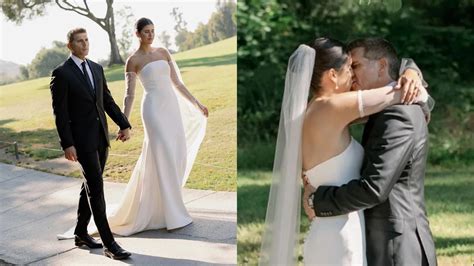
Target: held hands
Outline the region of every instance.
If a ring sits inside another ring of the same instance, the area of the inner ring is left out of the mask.
[[[309,196],[317,190],[309,183],[307,176],[303,174],[302,178],[303,180],[304,187],[303,202],[303,206],[305,213],[310,221],[311,221],[316,217],[314,209],[310,206],[308,200],[309,200]]]
[[[74,146],[67,147],[69,148],[64,149],[65,158],[68,160],[75,162],[77,162],[77,154],[76,150]]]
[[[126,140],[130,139],[130,128],[125,128],[127,129],[119,130],[118,133],[116,140],[121,140],[123,142],[128,141]]]

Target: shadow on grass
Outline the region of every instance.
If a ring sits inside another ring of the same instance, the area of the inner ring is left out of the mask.
[[[237,194],[238,196],[237,202],[237,206],[238,222],[239,226],[245,225],[251,223],[259,223],[264,222],[265,218],[270,185],[268,184],[266,185],[248,185],[238,186]]]
[[[122,80],[124,80],[124,65],[113,65],[105,70],[105,75],[107,82],[112,82]]]
[[[14,119],[8,119],[4,120],[0,120],[0,140],[12,143],[16,141],[18,144],[20,153],[23,153],[28,155],[34,159],[46,159],[55,158],[62,155],[62,152],[58,151],[53,151],[41,149],[39,148],[60,149],[57,133],[55,129],[38,129],[27,131],[20,131],[18,132],[8,127],[4,126],[6,124],[15,121]],[[13,146],[7,148],[7,152],[13,152]]]
[[[450,171],[436,171],[428,173],[425,188],[425,193],[426,205],[430,216],[435,215],[449,213],[463,213],[467,214],[474,213],[474,195],[472,191],[474,184],[471,171],[470,170],[456,172]],[[247,182],[242,182],[238,187],[238,217],[239,225],[264,222],[270,185],[270,179],[265,184],[263,178],[255,171],[243,171],[238,174],[243,179],[251,179]]]
[[[435,237],[435,245],[437,252],[445,256],[447,256],[470,255],[474,254],[474,238],[470,237]],[[461,246],[469,246],[471,247],[461,250],[458,248],[457,247]]]
[[[216,66],[225,65],[236,64],[237,62],[237,58],[235,53],[233,54],[229,54],[220,56],[212,57],[207,57],[195,58],[191,59],[177,60],[178,66],[181,68],[187,67],[206,66]]]
[[[430,215],[434,215],[446,213],[458,213],[469,214],[474,213],[474,195],[471,190],[474,186],[473,172],[470,170],[454,170],[452,171],[438,171],[428,172],[425,182],[425,198],[427,203],[428,213]]]

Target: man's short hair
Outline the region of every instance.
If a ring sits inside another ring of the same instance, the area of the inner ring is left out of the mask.
[[[84,33],[86,33],[86,30],[83,28],[73,28],[75,29],[71,29],[67,34],[67,39],[69,44],[70,43],[74,40],[75,34]]]
[[[382,38],[363,38],[361,39],[357,39],[353,41],[348,44],[348,50],[351,51],[357,48],[364,48],[364,57],[370,60],[378,60],[382,58],[386,58],[388,63],[388,72],[390,76],[393,80],[397,80],[399,75],[400,61],[398,57],[397,53],[394,47],[386,40]]]

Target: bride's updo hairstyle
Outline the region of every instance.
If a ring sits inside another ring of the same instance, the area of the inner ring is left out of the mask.
[[[142,17],[142,18],[139,19],[135,24],[135,28],[137,32],[140,32],[145,26],[150,25],[154,25],[152,21],[150,19]]]
[[[323,37],[315,39],[309,46],[316,50],[315,62],[311,82],[310,88],[313,95],[316,94],[321,87],[321,80],[324,72],[332,68],[339,71],[349,58],[349,55],[343,43],[337,40]]]

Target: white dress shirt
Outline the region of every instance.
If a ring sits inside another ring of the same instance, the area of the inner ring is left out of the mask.
[[[78,67],[81,71],[82,72],[83,72],[81,63],[85,61],[86,63],[85,65],[88,76],[94,89],[95,89],[95,84],[94,82],[92,73],[89,65],[87,62],[87,60],[83,60],[72,54],[70,56],[74,62]]]

